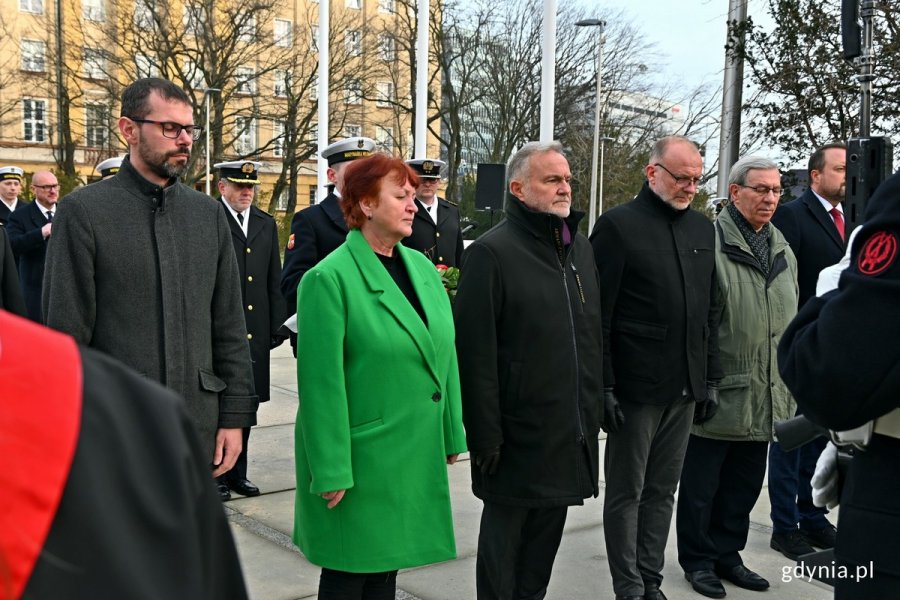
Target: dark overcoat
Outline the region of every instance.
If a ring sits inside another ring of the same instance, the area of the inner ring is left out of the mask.
[[[141,177],[126,158],[115,176],[75,191],[60,201],[47,254],[43,294],[44,317],[49,326],[70,334],[79,342],[108,353],[152,380],[161,382],[185,397],[187,409],[211,457],[214,447],[216,429],[254,426],[258,401],[254,391],[249,350],[241,302],[239,276],[228,224],[219,202],[176,181],[162,188]]]
[[[223,202],[222,206],[231,229],[232,239],[239,270],[244,312],[253,367],[254,382],[260,401],[267,401],[270,397],[270,352],[272,341],[285,319],[285,302],[279,287],[281,267],[277,226],[273,217],[255,206],[250,207],[247,237]]]
[[[823,268],[836,264],[844,254],[845,244],[841,238],[831,217],[811,190],[807,190],[803,195],[792,201],[779,205],[771,221],[782,233],[798,261],[799,306],[803,306],[809,298],[814,296],[819,273]]]
[[[15,260],[9,243],[5,226],[0,225],[0,308],[21,316],[26,316],[26,309],[18,278]]]
[[[18,264],[19,278],[29,318],[36,322],[42,322],[41,295],[46,251],[49,239],[42,236],[41,228],[49,222],[40,205],[36,201],[26,204],[20,204],[12,214],[7,225],[11,245]]]
[[[507,202],[507,218],[470,245],[464,254],[454,311],[467,443],[473,454],[500,446],[501,456],[497,473],[488,477],[472,462],[473,493],[484,500],[502,504],[533,507],[577,505],[598,492],[598,439],[602,409],[600,290],[590,244],[582,235],[576,235],[569,246],[563,245],[562,218],[532,211],[512,196]],[[565,221],[574,233],[582,214],[573,212]]]
[[[416,198],[416,203],[418,210],[413,221],[412,234],[401,242],[406,246],[422,252],[435,264],[443,264],[449,267],[460,267],[463,250],[463,238],[460,226],[460,220],[458,208],[451,203],[441,198],[437,198],[438,207],[437,214],[437,224],[432,220],[423,204]]]
[[[685,388],[695,401],[705,399],[707,380],[717,381],[723,378],[718,357],[718,312],[711,301],[715,290],[715,236],[712,222],[693,209],[678,211],[666,204],[646,184],[632,201],[605,212],[597,221],[591,237],[600,278],[603,318],[604,352],[604,382],[609,387],[614,387],[619,400],[662,405],[680,399]]]
[[[869,202],[864,225],[853,241],[848,268],[841,274],[838,289],[819,297],[813,296],[802,308],[783,336],[779,348],[779,366],[782,377],[794,395],[802,413],[817,423],[835,430],[851,429],[900,408],[900,313],[897,308],[900,303],[900,174],[895,174],[879,187]],[[876,433],[866,451],[857,453],[850,463],[849,473],[842,492],[835,554],[839,560],[856,564],[874,563],[876,583],[880,571],[900,578],[900,443],[900,439]],[[853,596],[860,598],[889,597],[896,593],[895,588],[876,596],[870,594]]]

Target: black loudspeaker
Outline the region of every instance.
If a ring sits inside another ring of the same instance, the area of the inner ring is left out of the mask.
[[[841,7],[841,27],[843,54],[846,60],[851,60],[860,56],[861,52],[861,34],[858,20],[859,0],[842,0]]]
[[[892,174],[892,145],[889,139],[882,137],[871,137],[869,138],[853,138],[848,141],[846,168],[846,187],[844,204],[845,232],[848,240],[852,230],[863,222],[865,214],[866,204],[878,186]]]
[[[506,188],[506,168],[505,164],[483,163],[478,163],[476,177],[475,206],[476,210],[503,210]]]

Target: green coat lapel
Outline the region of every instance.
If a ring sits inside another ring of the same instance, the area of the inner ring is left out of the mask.
[[[379,295],[379,301],[411,337],[422,355],[429,372],[437,385],[443,384],[436,372],[436,352],[430,331],[380,262],[359,230],[350,230],[347,239],[347,246],[366,284],[371,292]],[[395,248],[400,254],[429,322],[434,323],[437,318],[431,287],[411,259],[408,249],[399,244]]]

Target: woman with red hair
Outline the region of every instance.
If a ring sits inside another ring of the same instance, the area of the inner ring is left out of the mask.
[[[433,265],[425,256],[398,243],[412,231],[416,175],[402,160],[377,154],[353,161],[346,169],[341,203],[350,232],[345,243],[305,275],[297,292],[299,409],[296,424],[296,492],[294,540],[310,561],[323,567],[319,590],[319,599],[394,599],[397,570],[452,559],[455,552],[447,468],[465,448],[453,323],[448,296]]]

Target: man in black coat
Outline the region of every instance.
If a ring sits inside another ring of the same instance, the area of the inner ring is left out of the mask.
[[[286,246],[281,277],[281,290],[286,302],[286,318],[296,313],[297,301],[297,291],[300,281],[305,273],[338,247],[345,242],[348,231],[340,206],[340,191],[342,187],[344,169],[350,161],[370,155],[375,147],[375,141],[364,137],[354,137],[334,142],[322,151],[322,158],[328,161],[327,179],[333,186],[326,198],[320,202],[296,213],[292,219],[290,236]],[[296,335],[291,333],[291,344],[296,357]]]
[[[782,205],[775,213],[772,222],[784,235],[798,260],[799,308],[815,295],[817,278],[822,269],[838,262],[845,252],[844,221],[841,203],[845,194],[845,170],[846,150],[844,144],[834,143],[819,148],[811,155],[808,165],[810,187],[800,198]],[[773,530],[770,545],[792,560],[815,551],[812,545],[822,548],[833,548],[835,536],[834,526],[824,517],[828,510],[813,505],[810,482],[818,458],[827,442],[822,438],[786,453],[777,441],[770,444],[768,484]]]
[[[0,421],[0,452],[14,461],[0,476],[0,563],[3,567],[3,598],[78,600],[86,598],[188,598],[200,600],[247,599],[247,595],[232,535],[209,475],[208,458],[186,413],[183,400],[171,391],[129,369],[108,355],[77,345],[73,339],[0,310],[0,379],[6,401]],[[52,376],[48,376],[48,356],[53,358]]]
[[[853,457],[843,486],[835,550],[838,566],[847,568],[849,577],[836,577],[835,600],[872,600],[896,597],[900,586],[900,400],[900,313],[896,310],[900,300],[900,201],[900,175],[895,174],[878,188],[867,206],[865,222],[852,244],[848,267],[841,273],[838,289],[808,300],[784,334],[779,347],[779,368],[783,379],[793,393],[802,412],[813,421],[834,430],[845,431],[874,420],[873,433],[867,448]]]
[[[47,247],[51,234],[52,220],[59,197],[59,185],[56,176],[46,171],[38,171],[33,176],[31,185],[35,195],[35,201],[27,204],[20,204],[10,218],[7,226],[13,251],[17,261],[21,286],[26,303],[29,318],[38,323],[43,322],[41,306],[45,258]]]
[[[721,379],[716,328],[717,316],[711,301],[715,284],[714,229],[709,219],[689,208],[702,174],[702,159],[695,144],[683,136],[669,136],[656,142],[645,170],[647,181],[635,199],[601,215],[591,236],[600,278],[603,317],[605,429],[608,433],[605,457],[606,500],[604,507],[604,531],[616,598],[658,600],[666,598],[659,588],[676,489],[695,412],[708,414],[716,408],[717,382]]]
[[[454,304],[463,411],[468,446],[472,454],[472,484],[475,495],[484,501],[478,544],[476,583],[478,600],[540,599],[545,595],[569,506],[582,504],[585,497],[598,496],[598,436],[601,423],[602,361],[599,283],[589,242],[576,231],[583,214],[571,211],[570,171],[559,142],[525,144],[510,160],[507,218],[472,244],[464,254],[458,291]]]
[[[217,185],[230,227],[240,276],[243,306],[252,363],[254,383],[261,403],[270,399],[270,351],[285,340],[278,332],[285,318],[285,304],[279,288],[281,267],[277,226],[272,216],[253,205],[260,163],[251,161],[235,161],[216,164],[220,178]],[[244,427],[242,451],[233,469],[218,478],[220,498],[230,499],[229,489],[245,496],[257,496],[261,491],[247,478],[247,458],[250,427]]]
[[[416,159],[406,161],[416,172],[419,177],[420,183],[416,190],[416,203],[418,210],[414,217],[412,234],[401,241],[405,246],[421,251],[435,264],[441,264],[451,267],[460,267],[463,248],[463,239],[458,208],[452,203],[442,198],[437,197],[437,188],[441,180],[440,170],[446,163],[432,159]]]
[[[21,168],[14,166],[5,166],[0,168],[0,225],[6,225],[11,214],[20,204],[18,196],[21,191],[22,184],[24,177],[24,172]]]
[[[5,226],[0,225],[0,309],[22,316],[28,316],[21,291],[14,257],[9,243]]]

